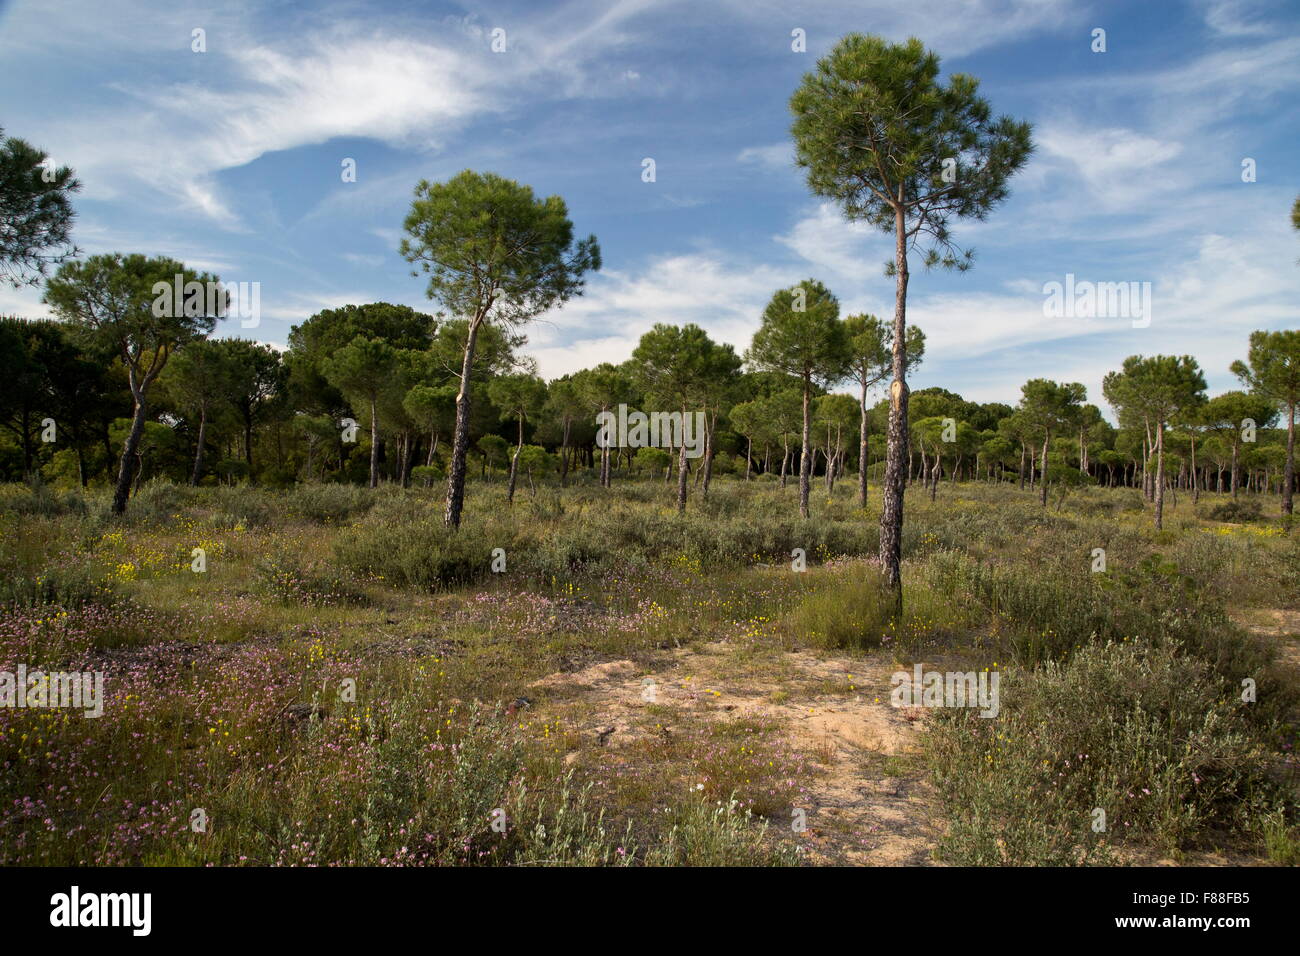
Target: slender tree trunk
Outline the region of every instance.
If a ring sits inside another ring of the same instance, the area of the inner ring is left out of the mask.
[[[702,497],[707,500],[712,476],[712,467],[714,451],[713,443],[716,426],[716,410],[713,410],[707,420],[705,440],[705,461],[702,469],[703,475]]]
[[[1150,468],[1150,462],[1154,452],[1154,444],[1151,433],[1150,422],[1145,420],[1146,438],[1144,446],[1143,471],[1143,490],[1147,501],[1154,501],[1154,492],[1153,478]]]
[[[861,412],[859,436],[858,500],[859,507],[866,508],[868,493],[867,474],[868,442],[867,407],[867,384],[863,380],[861,387],[860,408]]]
[[[811,383],[810,376],[806,371],[803,378],[802,415],[802,443],[800,459],[799,488],[799,508],[801,517],[806,519],[810,516],[809,505],[810,483],[812,462],[811,445],[811,422],[810,393]]]
[[[521,445],[517,447],[511,458],[507,487],[507,497],[508,503],[512,505],[515,491],[519,456],[522,449]]]
[[[901,574],[901,544],[908,461],[908,390],[906,382],[906,298],[908,281],[907,240],[902,195],[895,209],[895,252],[896,292],[893,330],[892,381],[890,391],[890,408],[888,428],[888,448],[880,524],[880,561],[886,583],[896,591],[896,617],[901,618],[903,600]]]
[[[678,474],[677,507],[678,513],[684,513],[686,507],[687,493],[687,451],[684,432],[679,453]],[[686,407],[683,403],[683,424],[685,421]]]
[[[1230,475],[1230,491],[1231,495],[1234,500],[1238,498],[1239,488],[1239,441],[1234,441],[1232,448],[1231,466]]]
[[[190,484],[197,487],[202,476],[207,420],[207,413],[206,404],[200,408],[200,420],[197,438],[197,447]]]
[[[371,437],[369,479],[369,488],[377,488],[378,478],[378,448],[379,444],[378,433],[377,406],[377,398],[372,397],[370,404],[371,416]]]
[[[1047,504],[1048,489],[1047,472],[1047,458],[1050,436],[1050,431],[1046,431],[1041,453],[1040,483],[1041,505],[1045,508]]]
[[[513,505],[513,497],[515,492],[518,462],[522,450],[524,438],[523,427],[524,422],[523,415],[520,415],[518,425],[518,440],[516,448],[511,460],[507,490],[507,499],[509,504]]]
[[[837,430],[834,453],[831,458],[829,475],[828,480],[828,496],[833,495],[835,482],[839,475],[842,465],[842,433],[837,425]]]
[[[1199,476],[1196,463],[1196,437],[1193,431],[1190,441],[1191,463],[1192,501],[1194,506],[1199,502],[1200,485]]]
[[[131,426],[124,444],[119,464],[119,469],[112,507],[113,512],[120,515],[125,512],[131,490],[137,456],[137,450],[144,430],[146,407],[144,391],[142,389],[134,392],[134,408]]]
[[[1295,482],[1295,428],[1296,402],[1290,402],[1287,406],[1287,454],[1283,481],[1282,504],[1282,513],[1286,515],[1293,515],[1293,494]]]
[[[1162,530],[1164,495],[1164,469],[1163,446],[1163,422],[1159,420],[1156,424],[1156,446],[1155,451],[1157,462],[1154,491],[1155,515],[1155,526],[1157,530]]]
[[[401,485],[404,489],[410,486],[411,466],[416,448],[415,436],[409,433],[403,433],[403,453],[401,461],[400,478]]]
[[[601,450],[600,486],[604,488],[610,488],[610,449],[607,442]],[[608,410],[608,406],[602,404],[601,409],[601,421],[605,420],[603,417]]]
[[[824,454],[826,465],[823,477],[823,481],[829,495],[833,485],[833,455],[831,450],[830,427],[828,423],[826,450]],[[814,462],[814,471],[815,469],[815,460]]]
[[[470,321],[463,361],[459,392],[456,398],[456,423],[448,479],[444,518],[446,526],[459,529],[463,507],[470,420],[470,389],[473,358],[482,314]]]

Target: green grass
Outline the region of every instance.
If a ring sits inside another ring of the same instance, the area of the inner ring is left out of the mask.
[[[1216,495],[1169,509],[1160,535],[1133,490],[1077,489],[1046,511],[1016,487],[944,483],[936,500],[908,495],[902,618],[874,571],[878,514],[856,508],[851,488],[814,497],[812,519],[798,519],[796,489],[725,477],[678,516],[672,489],[655,480],[521,492],[510,509],[500,484],[471,483],[461,531],[443,529],[439,490],[307,485],[287,490],[146,484],[123,521],[109,516],[106,495],[0,488],[0,659],[107,671],[110,711],[98,721],[47,711],[0,710],[0,863],[219,864],[385,863],[773,865],[792,862],[786,779],[800,779],[816,755],[793,752],[782,726],[694,718],[661,704],[644,715],[675,729],[670,738],[649,734],[630,765],[584,741],[582,692],[539,694],[528,686],[541,677],[615,659],[668,667],[678,649],[726,641],[733,675],[793,679],[786,652],[802,650],[914,662],[936,656],[1009,669],[998,720],[938,714],[920,758],[896,759],[901,773],[923,759],[937,788],[948,859],[981,864],[1107,862],[1138,846],[1166,852],[1223,844],[1278,862],[1295,862],[1295,675],[1276,666],[1275,650],[1230,621],[1229,610],[1300,607],[1300,543],[1269,518],[1238,524],[1211,520]],[[523,694],[568,716],[507,715],[502,707]],[[1094,807],[1111,807],[1104,836],[1090,829]],[[1239,703],[1242,680],[1255,681],[1257,702]],[[198,807],[212,822],[204,834],[188,826]],[[1091,755],[1057,782],[1070,752]],[[1092,549],[1106,549],[1107,571],[1092,573]],[[205,549],[206,571],[190,570],[193,548]],[[492,549],[505,549],[506,572],[492,571]],[[807,554],[807,572],[791,570],[794,548]],[[772,693],[771,700],[799,698],[793,683]],[[492,811],[505,810],[505,834],[491,828]],[[345,681],[355,682],[356,700],[339,697]]]

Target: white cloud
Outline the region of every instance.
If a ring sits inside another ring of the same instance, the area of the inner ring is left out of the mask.
[[[1300,271],[1293,267],[1294,246],[1281,223],[1271,230],[1250,230],[1231,236],[1208,232],[1193,239],[1195,254],[1184,260],[1170,259],[1152,276],[1152,318],[1149,328],[1133,328],[1130,320],[1113,318],[1050,318],[1043,316],[1042,280],[1025,278],[1007,284],[1007,293],[916,295],[909,303],[909,318],[927,334],[926,379],[960,391],[1011,401],[1023,381],[1032,376],[1083,381],[1093,402],[1103,404],[1100,378],[1130,354],[1192,354],[1205,369],[1211,392],[1236,386],[1227,369],[1232,360],[1244,356],[1249,331],[1294,326],[1294,302],[1300,299]],[[1078,275],[1091,281],[1130,281],[1134,275]]]
[[[357,16],[302,33],[260,30],[250,11],[237,8],[207,19],[208,53],[191,55],[193,79],[160,83],[155,75],[109,84],[73,114],[48,120],[40,134],[43,147],[77,169],[89,199],[108,199],[159,192],[182,207],[233,231],[245,230],[237,206],[218,184],[216,174],[246,165],[267,154],[348,136],[374,139],[396,147],[420,150],[439,149],[466,120],[518,104],[521,88],[535,95],[609,95],[606,85],[589,81],[587,62],[627,41],[626,22],[655,4],[626,0],[613,6],[571,4],[562,18],[555,14],[511,28],[509,53],[497,55],[488,51],[485,26],[473,18],[444,18],[438,30],[423,24],[374,26],[372,18]],[[112,12],[88,5],[55,40],[103,59],[140,46],[117,28],[124,22],[149,22],[140,8]],[[190,14],[151,25],[146,41],[151,50],[188,48]],[[28,6],[20,29],[48,37],[48,24],[32,20]],[[630,82],[640,75],[630,70],[623,75]]]
[[[641,336],[656,323],[675,324],[696,323],[717,341],[730,343],[743,353],[758,326],[761,311],[774,291],[800,278],[794,269],[736,264],[711,251],[667,256],[654,260],[641,273],[608,270],[590,279],[586,293],[529,327],[530,353],[538,358],[541,373],[549,378],[603,361],[620,362],[628,358]]]
[[[790,143],[778,143],[772,145],[748,147],[740,151],[736,158],[742,164],[751,164],[774,170],[794,169],[794,159],[793,148]]]
[[[1080,123],[1068,125],[1056,120],[1036,132],[1036,142],[1049,162],[1055,160],[1072,175],[1080,177],[1089,194],[1090,201],[1080,204],[1092,214],[1100,206],[1107,210],[1130,208],[1135,202],[1148,201],[1183,184],[1186,175],[1172,161],[1183,153],[1182,143],[1161,140],[1130,129],[1118,128],[1100,128]]]
[[[791,250],[809,264],[815,277],[846,278],[859,281],[865,278],[881,277],[884,262],[893,258],[893,240],[865,222],[849,222],[835,205],[821,202],[813,213],[800,219],[787,234],[776,237],[777,241]]]
[[[48,307],[41,302],[43,289],[24,286],[16,289],[6,283],[0,283],[0,315],[21,317],[30,319],[49,318],[51,313]]]
[[[341,258],[353,264],[361,266],[376,267],[383,265],[385,261],[384,257],[379,255],[346,252],[341,254]]]
[[[387,142],[428,148],[437,145],[446,131],[472,113],[489,108],[489,97],[476,86],[477,71],[464,55],[447,48],[400,37],[313,38],[301,51],[260,46],[237,46],[227,55],[229,69],[221,85],[182,83],[162,87],[122,86],[122,92],[136,102],[137,118],[134,136],[101,136],[92,152],[65,147],[94,196],[94,184],[129,179],[161,190],[230,229],[239,226],[237,214],[215,183],[213,173],[242,166],[266,154],[344,136],[370,137]],[[87,118],[79,116],[77,128],[64,133],[85,142]],[[120,122],[116,117],[102,117],[97,122],[105,127]],[[57,143],[60,137],[57,126],[50,137]]]
[[[1266,4],[1249,0],[1199,0],[1198,5],[1203,8],[1203,15],[1207,26],[1219,35],[1235,37],[1267,35],[1272,32],[1271,26],[1260,19],[1260,15],[1265,12]]]

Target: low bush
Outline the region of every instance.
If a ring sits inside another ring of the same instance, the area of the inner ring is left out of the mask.
[[[1255,814],[1272,805],[1278,794],[1264,772],[1263,750],[1242,715],[1244,704],[1226,694],[1207,663],[1173,645],[1127,642],[1085,647],[1067,663],[1049,662],[1032,671],[1012,671],[1002,680],[1000,715],[990,720],[964,708],[939,711],[930,728],[930,764],[950,826],[939,848],[944,860],[964,865],[1063,865],[1109,862],[1116,845],[1135,840],[1175,851],[1198,831],[1249,826]]]
[[[1226,522],[1243,523],[1257,521],[1262,518],[1262,507],[1259,500],[1243,498],[1234,500],[1229,500],[1214,506],[1209,510],[1208,517],[1212,520]]]
[[[393,587],[412,587],[427,591],[438,591],[457,586],[474,584],[485,579],[491,573],[492,551],[497,548],[505,550],[507,562],[522,560],[529,543],[508,520],[468,521],[458,530],[447,529],[440,516],[430,516],[414,521],[393,522],[372,517],[344,530],[335,544],[334,559],[339,566],[355,573],[382,581]]]
[[[821,584],[788,614],[784,623],[787,631],[792,638],[803,643],[830,649],[848,648],[860,650],[879,646],[888,633],[896,611],[895,596],[874,568],[859,565],[843,569],[837,569],[828,575],[829,581]]]

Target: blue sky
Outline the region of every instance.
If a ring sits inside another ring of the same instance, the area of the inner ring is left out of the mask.
[[[882,273],[893,240],[855,224],[809,193],[790,156],[788,99],[803,73],[847,31],[920,38],[943,58],[943,70],[975,74],[996,111],[1034,122],[1038,151],[1012,185],[1012,197],[985,223],[960,223],[954,234],[979,257],[970,273],[913,272],[908,318],[926,330],[930,348],[912,387],[943,385],[978,401],[1013,401],[1029,376],[1083,381],[1099,405],[1101,376],[1132,353],[1191,353],[1201,361],[1213,392],[1236,386],[1227,369],[1254,328],[1295,328],[1300,307],[1300,238],[1289,226],[1289,209],[1300,188],[1300,9],[1290,0],[1084,3],[1061,0],[864,0],[805,4],[744,0],[499,3],[151,4],[110,0],[0,0],[0,126],[46,149],[83,179],[75,237],[84,250],[167,254],[233,281],[261,283],[261,326],[222,330],[283,346],[290,326],[324,307],[381,299],[434,311],[396,249],[414,185],[471,168],[497,172],[566,198],[578,233],[598,235],[606,263],[583,296],[530,327],[530,351],[548,378],[605,360],[622,361],[653,322],[695,322],[743,351],[773,290],[811,275],[829,284],[847,311],[892,312],[893,285]],[[1047,318],[1042,286],[1069,273],[1086,280],[1152,282],[1152,322],[1145,329],[1119,318]],[[0,313],[46,315],[37,291],[2,290]],[[342,182],[343,159],[356,159],[357,183]],[[1106,30],[1106,53],[1091,52],[1093,29]],[[193,29],[205,30],[207,53],[191,52]],[[795,28],[807,31],[807,53],[790,49]],[[1242,183],[1241,161],[1255,160],[1257,181]],[[641,181],[645,157],[656,162],[656,182]],[[505,30],[506,52],[490,49],[496,28]]]

